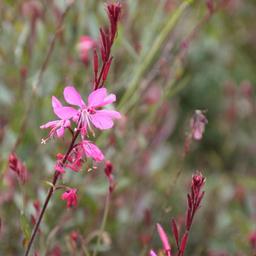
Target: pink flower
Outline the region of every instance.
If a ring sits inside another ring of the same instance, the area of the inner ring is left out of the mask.
[[[249,236],[249,241],[251,246],[253,250],[256,250],[256,231],[252,231]]]
[[[87,126],[91,129],[90,124],[91,123],[97,128],[102,130],[109,129],[113,127],[113,120],[121,118],[121,116],[119,112],[112,110],[104,110],[98,109],[112,103],[116,101],[116,95],[112,94],[107,95],[107,91],[105,88],[101,88],[94,91],[89,95],[88,100],[88,105],[85,104],[80,94],[76,90],[73,86],[69,86],[64,89],[64,97],[67,103],[74,105],[79,107],[79,110],[73,109],[68,116],[69,117],[71,116],[71,112],[73,113],[72,117],[77,122],[79,118],[79,125],[81,121],[82,129],[81,127],[83,136],[86,132]],[[64,110],[60,109],[60,116]]]
[[[87,63],[89,58],[88,59],[89,52],[96,44],[95,39],[94,41],[91,37],[84,35],[85,36],[81,36],[78,45],[78,49],[80,57],[80,59],[84,62],[82,63]]]
[[[159,236],[162,242],[163,248],[165,250],[166,256],[171,256],[171,247],[169,243],[167,235],[161,225],[157,223],[157,228]]]
[[[104,160],[104,156],[100,149],[94,144],[87,140],[83,140],[82,142],[82,146],[85,154],[87,156],[85,157],[91,158],[97,162],[99,162],[103,160]]]
[[[63,137],[65,129],[69,127],[70,127],[70,123],[69,119],[75,114],[74,109],[70,107],[63,107],[61,103],[57,98],[53,96],[52,99],[52,105],[54,113],[61,119],[59,120],[57,120],[51,121],[45,124],[40,126],[41,129],[51,128],[51,129],[47,138],[42,140],[42,143],[45,143],[47,139],[52,137],[57,136],[58,138]]]
[[[61,163],[57,162],[55,165],[54,169],[56,169],[54,170],[60,174],[64,174],[65,173],[65,169],[63,167]]]
[[[202,139],[203,134],[205,129],[205,126],[208,122],[207,118],[205,116],[201,110],[196,110],[194,115],[191,120],[190,126],[191,126],[192,137],[196,140],[198,140]]]
[[[66,200],[67,202],[67,207],[69,208],[73,206],[75,206],[73,207],[77,206],[77,193],[76,195],[77,189],[70,189],[68,190],[62,194],[61,198],[62,200]]]

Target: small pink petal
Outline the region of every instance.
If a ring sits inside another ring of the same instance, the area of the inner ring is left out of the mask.
[[[53,109],[60,107],[62,107],[62,103],[54,96],[52,96],[52,105]]]
[[[60,173],[60,174],[64,174],[65,172],[64,168],[59,164],[58,163],[56,164],[54,169],[56,169],[54,170]]]
[[[120,113],[114,110],[99,110],[96,112],[98,112],[107,116],[111,117],[113,119],[120,119],[122,117]]]
[[[194,134],[194,139],[197,140],[201,140],[202,138],[203,131],[201,129],[197,129],[195,130],[193,136]]]
[[[83,141],[83,146],[86,156],[92,158],[96,161],[100,162],[100,161],[104,160],[104,156],[101,151],[97,146],[92,143],[88,141]]]
[[[115,94],[112,94],[108,95],[108,96],[104,98],[104,102],[102,103],[105,104],[100,106],[104,106],[112,103],[116,101],[116,95]]]
[[[60,127],[60,128],[56,130],[57,136],[57,137],[61,138],[59,137],[63,137],[65,129],[62,127]]]
[[[69,120],[64,120],[63,123],[63,127],[67,128],[71,126],[71,124]]]
[[[157,255],[152,249],[150,252],[150,256],[157,256]]]
[[[64,120],[69,119],[73,117],[77,114],[78,111],[75,109],[71,107],[57,107],[59,108],[54,108],[54,112],[60,119]]]
[[[59,120],[54,120],[56,121],[50,121],[45,124],[41,125],[40,127],[41,129],[45,129],[54,127],[58,124]]]
[[[98,89],[94,91],[89,95],[88,100],[88,106],[91,107],[96,107],[101,106],[101,105],[104,101],[104,100],[107,96],[107,92],[106,88],[101,88],[99,89]]]
[[[77,90],[72,86],[67,86],[66,88],[65,86],[64,93],[64,97],[67,103],[69,103],[69,104],[78,106],[83,107],[81,106],[85,105],[84,101],[83,101],[81,96]]]
[[[113,94],[111,94],[107,96],[103,99],[103,101],[97,105],[93,106],[96,108],[97,107],[102,107],[106,105],[110,104],[116,101],[116,96]]]

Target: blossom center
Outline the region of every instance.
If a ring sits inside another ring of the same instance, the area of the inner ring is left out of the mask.
[[[94,108],[90,107],[88,107],[87,110],[88,113],[91,114],[95,114],[96,112],[96,110]]]

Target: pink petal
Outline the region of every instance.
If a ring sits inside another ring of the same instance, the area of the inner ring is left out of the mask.
[[[104,105],[100,105],[103,106],[104,106],[112,103],[116,101],[116,95],[114,94],[109,94],[108,96],[104,98]]]
[[[61,196],[62,201],[63,200],[66,200],[69,196],[70,195],[66,192],[64,192]]]
[[[57,136],[57,137],[61,138],[59,137],[63,137],[65,129],[62,127],[60,127],[60,128],[56,130]]]
[[[172,255],[170,253],[171,249],[168,239],[168,238],[164,230],[161,225],[157,223],[157,228],[161,241],[162,241],[163,247],[166,253],[168,253],[168,255]]]
[[[60,173],[61,174],[65,173],[65,171],[63,167],[59,164],[57,163],[54,168],[55,170],[56,171]]]
[[[71,104],[72,105],[80,106],[81,107],[85,104],[81,96],[77,90],[72,86],[67,86],[66,88],[65,86],[64,93],[64,97],[67,103]]]
[[[63,127],[67,128],[71,126],[71,124],[69,120],[64,120],[63,123]]]
[[[69,190],[63,193],[61,197],[62,200],[66,200],[67,202],[67,207],[69,207],[76,206],[77,204],[77,196],[76,194],[77,190],[75,189],[69,189]]]
[[[97,146],[93,144],[88,141],[83,141],[83,146],[86,156],[94,159],[94,160],[99,162],[103,160],[104,158],[104,156],[101,151]]]
[[[85,35],[86,36],[81,36],[79,42],[79,43],[81,46],[82,47],[86,49],[89,49],[93,47],[96,42],[95,41],[95,40],[90,37]]]
[[[107,116],[101,113],[95,113],[97,114],[90,115],[90,119],[94,126],[99,129],[103,130],[112,128],[114,124],[112,118],[109,116]]]
[[[95,114],[90,115],[90,119],[94,126],[99,129],[103,130],[112,128],[113,126],[113,119],[117,119],[121,118],[121,114],[116,111],[110,110],[99,110],[98,112],[97,110]]]
[[[150,256],[157,256],[157,255],[152,249],[150,252]]]
[[[64,120],[69,119],[73,117],[77,114],[78,111],[75,109],[71,107],[56,107],[58,108],[54,108],[54,112],[60,119]]]
[[[194,139],[197,140],[201,140],[203,135],[204,129],[204,125],[199,125],[195,128],[194,132],[193,136],[194,134]]]
[[[101,106],[104,101],[104,100],[107,96],[107,92],[106,88],[102,88],[98,89],[94,91],[89,95],[88,100],[88,106],[91,107],[96,107]]]
[[[45,129],[54,127],[58,124],[59,120],[54,120],[56,121],[50,121],[45,124],[41,125],[40,127],[41,129]]]
[[[97,113],[100,112],[100,113],[110,117],[113,119],[120,119],[122,117],[120,113],[114,110],[98,110]]]
[[[52,96],[52,105],[53,109],[60,107],[62,107],[62,103],[54,96]]]

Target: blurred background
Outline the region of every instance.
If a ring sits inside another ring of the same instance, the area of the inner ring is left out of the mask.
[[[80,173],[68,172],[60,182],[78,188],[78,207],[66,210],[65,202],[60,200],[61,190],[56,192],[48,208],[35,244],[36,255],[85,255],[85,248],[92,252],[96,247],[100,255],[147,255],[150,248],[161,248],[161,243],[154,224],[161,223],[171,237],[170,220],[174,218],[183,224],[186,210],[186,196],[190,187],[191,175],[199,169],[206,178],[205,190],[206,194],[191,230],[186,255],[196,256],[201,255],[253,255],[256,251],[256,188],[255,169],[256,138],[255,119],[256,110],[255,97],[256,25],[255,21],[256,5],[254,0],[222,0],[210,1],[198,0],[191,2],[176,0],[122,0],[122,17],[112,53],[114,57],[106,87],[109,92],[116,93],[118,99],[115,107],[124,116],[111,131],[96,135],[95,140],[114,167],[115,188],[111,196],[109,212],[101,245],[97,247],[96,236],[101,224],[108,186],[103,166],[98,166],[97,171],[87,171],[94,165],[89,161]],[[1,0],[0,5],[0,160],[1,167],[0,196],[0,255],[22,255],[40,207],[44,201],[49,185],[45,182],[51,180],[57,152],[64,153],[69,141],[68,135],[64,140],[51,140],[42,146],[41,140],[48,132],[38,127],[54,118],[51,106],[51,95],[63,100],[62,92],[65,86],[73,84],[85,99],[91,89],[93,76],[92,65],[92,49],[83,47],[83,43],[89,38],[97,44],[99,28],[108,25],[104,1],[88,0],[65,1],[61,0]],[[202,139],[196,140],[191,136],[193,119],[196,110],[201,110],[208,120]],[[13,150],[26,167],[28,174],[22,179],[7,167],[8,156]]]

